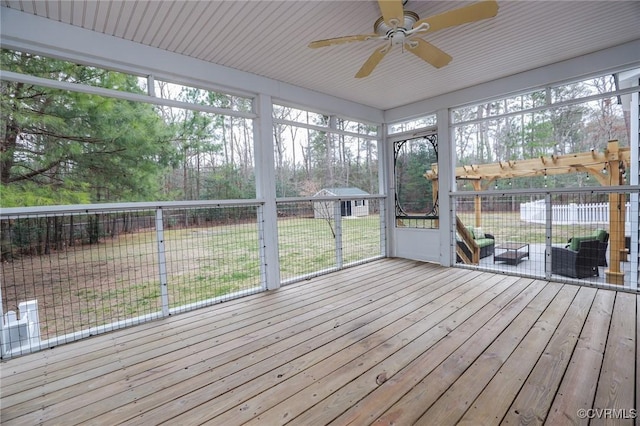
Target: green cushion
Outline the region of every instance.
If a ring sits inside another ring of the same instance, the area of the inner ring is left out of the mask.
[[[476,239],[475,241],[477,245],[481,248],[488,246],[490,246],[494,244],[494,239],[486,238],[482,238],[480,239]]]
[[[590,241],[595,239],[594,236],[585,236],[583,237],[572,237],[571,242],[569,248],[574,251],[578,251],[580,246],[581,241]]]
[[[475,235],[473,227],[469,226],[466,226],[467,231],[469,232],[473,239],[474,238],[475,240]]]
[[[603,229],[596,229],[596,230],[593,235],[594,238],[601,242],[604,242],[607,234],[607,231]]]

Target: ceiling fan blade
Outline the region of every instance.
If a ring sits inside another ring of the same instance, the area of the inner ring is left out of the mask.
[[[327,46],[357,41],[364,41],[370,39],[377,38],[381,37],[377,34],[365,34],[361,35],[354,35],[335,38],[329,39],[319,40],[309,43],[308,47],[313,48],[325,47]]]
[[[498,11],[498,5],[496,1],[490,0],[480,2],[428,17],[418,21],[413,26],[414,29],[424,23],[429,24],[429,28],[418,33],[423,34],[437,31],[441,29],[490,18],[496,16]]]
[[[373,53],[365,62],[355,76],[357,78],[362,78],[368,76],[380,62],[388,52],[390,48],[389,44],[384,46],[376,49]]]
[[[448,64],[452,59],[452,57],[440,49],[428,42],[422,39],[417,38],[409,41],[404,45],[407,50],[419,57],[433,66],[437,68],[440,68]]]
[[[403,7],[402,0],[377,0],[384,20],[386,24],[392,27],[402,26],[404,23],[404,12]]]

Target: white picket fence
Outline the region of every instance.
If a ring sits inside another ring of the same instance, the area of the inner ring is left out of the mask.
[[[609,224],[609,203],[591,203],[581,204],[571,203],[567,205],[552,204],[552,225],[585,224]],[[538,200],[527,203],[520,204],[520,221],[545,224],[545,200]],[[628,232],[630,228],[630,203],[626,203],[626,209],[625,228]]]

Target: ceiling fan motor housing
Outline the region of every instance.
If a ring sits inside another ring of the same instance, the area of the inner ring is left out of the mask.
[[[405,33],[413,28],[413,25],[419,20],[419,16],[415,12],[409,11],[404,11],[404,22],[396,27],[391,27],[385,22],[383,17],[379,17],[374,24],[374,32],[382,36],[392,36],[394,32],[401,31]]]

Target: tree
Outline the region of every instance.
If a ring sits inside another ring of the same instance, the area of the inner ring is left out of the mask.
[[[424,174],[431,164],[437,162],[437,156],[435,151],[429,142],[423,139],[415,139],[396,144],[397,155],[395,165],[396,189],[396,195],[398,203],[406,213],[411,214],[428,213],[432,208],[435,202],[432,193],[432,182],[424,178]]]
[[[77,92],[46,88],[18,82],[2,81],[0,93],[1,104],[0,115],[0,182],[5,187],[11,187],[11,193],[28,192],[37,186],[40,192],[78,194],[67,198],[87,199],[93,202],[116,201],[134,201],[158,197],[162,173],[174,158],[169,129],[151,105]],[[140,93],[137,77],[41,57],[25,53],[2,50],[0,54],[5,69],[55,80],[85,84]]]

